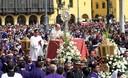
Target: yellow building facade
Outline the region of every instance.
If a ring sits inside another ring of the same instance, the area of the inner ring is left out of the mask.
[[[64,7],[64,8],[68,9],[71,15],[71,17],[74,21],[76,24],[78,17],[81,22],[82,20],[82,19],[86,18],[90,19],[88,18],[92,18],[91,9],[91,0],[60,0],[63,1],[61,2],[65,4]],[[54,14],[50,15],[49,18],[49,22],[50,24],[55,23],[58,15],[57,10],[58,7],[56,6],[58,6],[56,0],[54,0],[54,4],[55,10]],[[73,3],[71,8],[69,5],[70,5],[70,1]],[[59,14],[61,14],[62,10],[61,8],[59,11]]]
[[[71,15],[73,21],[74,21],[76,24],[78,17],[80,21],[84,18],[92,18],[91,15],[92,17],[91,10],[92,12],[91,7],[91,0],[58,0],[59,1],[61,1],[62,5],[63,3],[64,8],[68,9]],[[34,24],[33,23],[35,24],[37,23],[39,24],[43,24],[45,20],[44,21],[45,13],[39,14],[35,13],[23,14],[24,13],[20,14],[21,13],[17,14],[12,14],[6,13],[8,14],[0,15],[0,24],[3,25],[8,25],[6,24],[11,23],[13,25],[19,25],[17,24],[21,23],[24,25]],[[54,12],[55,13],[48,14],[49,20],[49,24],[53,24],[56,23],[57,16],[61,14],[62,9],[59,8],[58,10],[58,8],[57,0],[54,0],[53,0]]]
[[[107,14],[107,1],[105,0],[92,0],[92,18],[96,18],[100,16],[101,17],[105,18]],[[109,5],[110,14],[113,15],[117,22],[118,20],[119,22],[119,9],[120,11],[119,7],[120,8],[119,4],[119,0],[110,0],[110,4],[109,2],[110,7]],[[127,2],[128,4],[128,0],[124,0],[124,16],[125,14],[124,18],[125,16],[125,21],[128,21],[127,17],[128,19],[128,10],[127,6],[128,8]]]

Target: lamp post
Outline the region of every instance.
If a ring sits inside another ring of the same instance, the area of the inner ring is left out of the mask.
[[[48,13],[47,6],[48,8],[47,4],[47,0],[45,0],[45,30],[49,30],[48,21]]]
[[[59,15],[59,2],[60,1],[56,0],[57,6],[57,15]]]
[[[110,24],[109,22],[110,18],[110,7],[109,9],[110,4],[110,0],[106,0],[107,2],[107,27],[109,27],[109,23]]]
[[[57,16],[60,14],[59,11],[62,10],[65,4],[65,1],[62,2],[61,0],[56,0],[57,6]],[[60,23],[59,24],[63,22],[61,19],[60,15],[56,20],[56,23]]]
[[[80,20],[79,17],[79,0],[77,0],[77,22],[78,24]]]
[[[60,1],[62,0],[58,1],[60,0],[56,0],[57,6],[57,16],[59,14],[59,10],[63,8],[65,4],[65,1],[61,2]]]
[[[119,0],[120,12],[120,24],[121,32],[124,33],[125,33],[124,18],[124,0]]]

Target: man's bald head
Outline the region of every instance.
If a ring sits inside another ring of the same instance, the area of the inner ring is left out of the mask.
[[[51,64],[49,67],[49,70],[52,72],[50,73],[55,73],[57,69],[57,66],[55,64]]]
[[[60,28],[60,24],[57,24],[54,26]]]
[[[61,29],[60,24],[56,24],[55,27],[55,28],[57,31]]]

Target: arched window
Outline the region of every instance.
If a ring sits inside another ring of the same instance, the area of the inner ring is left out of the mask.
[[[37,17],[35,15],[31,15],[29,18],[29,24],[32,25],[37,23]]]
[[[8,25],[9,24],[14,25],[14,20],[12,16],[6,16],[5,20],[5,24]]]
[[[26,24],[26,20],[25,16],[21,15],[18,17],[18,21],[19,25],[25,25]]]

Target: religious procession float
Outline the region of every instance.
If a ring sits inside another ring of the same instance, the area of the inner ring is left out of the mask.
[[[112,76],[113,76],[119,72],[123,73],[123,77],[121,78],[128,78],[128,72],[127,74],[128,68],[128,63],[125,59],[121,53],[121,52],[118,47],[113,40],[111,40],[108,36],[108,32],[104,32],[107,33],[106,35],[103,35],[102,40],[102,42],[98,45],[98,49],[99,55],[102,59],[100,65],[101,73],[100,71],[101,78],[112,78]],[[60,45],[60,47],[57,51],[57,57],[61,58],[59,63],[60,63],[61,66],[65,61],[72,61],[72,59],[80,59],[81,55],[80,51],[77,48],[75,44],[76,44],[73,40],[73,38],[68,31],[68,24],[67,26],[68,21],[70,18],[70,12],[69,14],[68,10],[63,10],[62,14],[61,15],[62,20],[65,22],[65,30],[63,32],[63,38],[64,42]],[[115,76],[114,78],[116,78]]]

